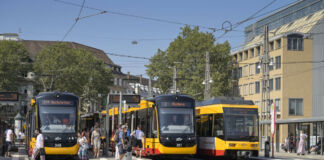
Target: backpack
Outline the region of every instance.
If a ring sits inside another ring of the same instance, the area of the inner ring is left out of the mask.
[[[114,142],[117,143],[119,142],[119,131],[116,131],[114,137]]]

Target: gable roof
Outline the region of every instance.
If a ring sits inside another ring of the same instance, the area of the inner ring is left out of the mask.
[[[54,45],[61,42],[57,41],[50,41],[32,40],[21,40],[21,41],[25,46],[27,50],[29,53],[30,58],[34,61],[37,54],[44,48],[48,46]],[[88,46],[81,44],[73,42],[63,42],[65,43],[72,48],[79,49],[84,49],[91,52],[96,58],[103,60],[105,64],[113,66],[119,66],[115,64],[114,64],[112,60],[106,55],[104,51],[99,49]]]

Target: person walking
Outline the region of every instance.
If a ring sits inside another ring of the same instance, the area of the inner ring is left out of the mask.
[[[114,138],[112,139],[114,139],[115,147],[115,160],[119,160],[119,152],[118,148],[119,138],[119,132],[123,131],[121,129],[122,125],[118,125],[118,127],[115,132],[114,134]]]
[[[133,131],[134,132],[130,135],[135,135],[136,139],[137,139],[135,147],[136,147],[135,152],[137,158],[139,156],[141,159],[141,153],[143,148],[143,144],[142,141],[144,138],[144,132],[142,131],[140,126],[137,126],[137,130]]]
[[[5,157],[11,157],[10,151],[12,146],[14,142],[14,135],[13,131],[10,126],[9,126],[7,130],[5,132],[5,136],[6,136],[5,140],[6,144],[5,144],[6,146],[6,150],[5,148],[6,154],[5,152]]]
[[[40,155],[40,160],[45,160],[45,156],[44,143],[44,138],[43,133],[42,135],[39,129],[36,129],[35,132],[36,136],[37,134],[36,140],[36,144],[33,150],[32,159],[33,160],[35,160],[38,155],[39,153]]]
[[[304,155],[305,155],[305,142],[307,141],[305,141],[307,137],[307,136],[301,129],[300,134],[300,138],[298,146],[298,150],[297,155],[301,155],[299,154]]]
[[[118,139],[119,139],[117,144],[119,156],[119,160],[122,160],[125,155],[126,144],[126,140],[125,136],[127,131],[127,129],[125,125],[124,124],[121,128],[121,130],[118,135]]]
[[[84,130],[81,134],[79,133],[78,132],[79,139],[78,137],[78,142],[80,146],[78,153],[78,155],[80,159],[81,160],[87,160],[88,158],[88,156],[87,151],[89,147],[88,146],[88,141],[86,137]]]
[[[100,147],[101,143],[100,142],[100,132],[99,134],[98,128],[99,127],[95,126],[91,136],[91,144],[93,147],[94,158],[99,158],[100,152]]]

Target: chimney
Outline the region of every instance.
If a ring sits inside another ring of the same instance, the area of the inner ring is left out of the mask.
[[[127,72],[127,79],[130,79],[130,72]]]
[[[142,84],[142,73],[140,76],[140,84]]]

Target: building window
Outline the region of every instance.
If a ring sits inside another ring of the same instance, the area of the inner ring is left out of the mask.
[[[249,90],[248,86],[249,88],[248,84],[245,84],[244,87],[244,96],[247,96],[248,94],[248,90],[249,92],[248,88]]]
[[[250,51],[251,53],[251,57],[249,58],[253,58],[254,56],[254,49],[253,47]]]
[[[299,116],[303,115],[303,99],[301,99],[289,98],[289,115],[295,116]]]
[[[270,42],[269,47],[271,52],[272,51],[274,50],[274,42],[272,42],[274,41]]]
[[[237,54],[234,55],[235,62],[237,62],[238,58],[237,60]]]
[[[243,77],[245,77],[249,76],[249,70],[248,65],[245,65],[243,68],[243,75],[244,73]]]
[[[281,88],[281,78],[279,77],[277,78],[275,78],[275,88],[276,90],[280,90]]]
[[[293,35],[289,35],[287,39],[288,39],[288,50],[302,51],[303,49],[303,36],[301,35],[295,34],[291,34]]]
[[[281,110],[280,105],[280,99],[275,99],[275,108],[276,112],[281,112],[281,111],[280,108]]]
[[[242,67],[239,67],[238,72],[238,78],[242,78]]]
[[[276,40],[277,49],[280,49],[281,47],[281,39],[277,39],[279,40]]]
[[[122,81],[122,79],[119,79],[119,85],[122,86],[123,86]]]
[[[269,82],[269,90],[272,91],[273,89],[273,79],[270,79]]]
[[[239,88],[239,95],[242,96],[243,96],[243,92],[242,85],[240,85]]]
[[[242,61],[243,59],[243,54],[241,53],[239,53],[239,60]]]
[[[276,62],[275,63],[276,69],[280,69],[281,67],[281,56],[276,56],[278,57],[275,57]]]
[[[259,74],[260,72],[260,67],[259,69],[260,62],[256,62],[258,63],[255,63],[255,74]]]
[[[271,99],[270,99],[268,104],[267,107],[267,112],[270,113],[271,111],[271,105],[273,104],[273,100]]]
[[[118,83],[118,79],[116,78],[114,78],[114,85],[117,85]]]
[[[253,83],[250,83],[249,86],[249,94],[252,95],[253,93]]]
[[[257,56],[260,56],[260,46],[258,46],[257,49]]]
[[[244,58],[245,60],[248,59],[248,51],[245,51],[244,54]]]
[[[274,63],[273,65],[274,59],[272,58],[270,58],[269,70],[272,71],[274,68]]]
[[[253,65],[255,64],[250,64],[249,67],[249,74],[250,76],[254,74],[253,69],[254,69]]]
[[[260,82],[255,82],[255,93],[260,93]]]

